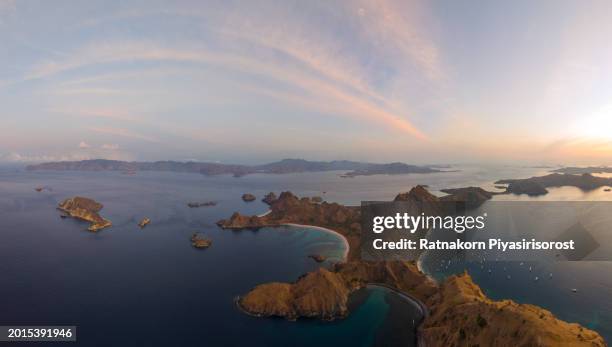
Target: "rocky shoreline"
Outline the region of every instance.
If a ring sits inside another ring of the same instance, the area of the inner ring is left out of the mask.
[[[98,213],[103,207],[103,205],[91,199],[77,196],[78,197],[69,198],[59,203],[57,208],[65,214],[62,216],[68,216],[85,221],[90,222],[89,231],[96,232],[105,228],[112,226],[111,221],[101,217]]]
[[[320,268],[304,275],[292,283],[275,282],[259,285],[235,301],[239,308],[248,314],[258,317],[281,317],[291,320],[302,318],[315,318],[325,320],[341,319],[349,314],[347,306],[348,299],[354,291],[370,284],[382,284],[416,299],[423,303],[431,313],[419,327],[420,344],[432,346],[469,345],[490,345],[493,340],[495,346],[538,345],[606,346],[602,337],[595,332],[579,325],[558,320],[548,311],[536,306],[519,304],[509,300],[493,301],[486,297],[467,273],[449,278],[441,283],[436,283],[419,270],[416,263],[404,261],[362,261],[358,252],[360,241],[359,209],[336,204],[316,203],[307,198],[299,198],[289,192],[283,192],[276,201],[272,202],[270,212],[263,216],[245,216],[235,213],[228,219],[219,221],[218,225],[225,229],[252,229],[294,223],[310,225],[331,229],[346,238],[350,248],[346,263],[335,264],[331,269]],[[491,198],[494,194],[475,187],[449,190],[450,195],[440,198],[433,196],[421,185],[406,193],[398,194],[395,200],[411,202],[422,209],[426,201],[430,209],[445,201],[466,202],[471,206],[476,206]]]

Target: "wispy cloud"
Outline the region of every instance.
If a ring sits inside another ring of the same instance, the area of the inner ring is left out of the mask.
[[[79,148],[82,149],[87,149],[91,147],[89,144],[83,141],[81,141],[78,145]]]
[[[141,120],[141,118],[127,111],[118,109],[104,108],[68,108],[51,108],[47,110],[48,112],[76,117],[95,118],[105,118],[118,120],[123,121],[134,121]]]
[[[164,46],[150,42],[119,42],[114,44],[94,45],[75,52],[68,60],[47,62],[36,66],[27,74],[26,78],[42,78],[86,66],[125,61],[153,61],[186,62],[202,64],[213,64],[251,74],[259,74],[298,87],[310,95],[319,95],[314,104],[321,104],[321,98],[326,101],[330,100],[339,105],[338,109],[342,113],[376,122],[380,122],[421,139],[426,137],[408,121],[406,115],[401,116],[365,96],[354,93],[350,89],[338,85],[338,79],[332,79],[338,74],[329,73],[323,78],[318,78],[291,65],[278,63],[273,61],[268,63],[254,57],[233,53],[209,51],[205,49],[189,49]],[[183,46],[196,47],[200,44],[194,43]]]
[[[256,74],[288,84],[287,91],[278,91],[275,96],[289,102],[299,100],[300,104],[308,104],[313,111],[333,109],[333,114],[349,116],[359,121],[376,122],[419,139],[428,137],[410,121],[416,114],[409,108],[407,99],[383,87],[394,83],[383,83],[375,66],[365,61],[359,51],[365,49],[378,50],[380,62],[398,72],[396,76],[387,74],[384,79],[409,81],[419,77],[415,75],[407,76],[402,73],[406,61],[417,67],[416,73],[438,83],[446,78],[437,47],[427,36],[412,13],[419,15],[416,4],[407,4],[391,1],[378,1],[374,3],[361,1],[354,4],[337,6],[334,16],[341,15],[356,28],[354,35],[365,45],[352,51],[341,37],[328,31],[333,28],[319,28],[304,20],[289,6],[267,6],[265,11],[212,11],[218,17],[211,21],[210,11],[196,7],[187,11],[180,8],[164,8],[141,10],[129,10],[106,17],[90,19],[80,24],[94,27],[109,21],[159,15],[199,18],[200,29],[214,39],[211,44],[193,41],[165,42],[157,40],[138,40],[94,42],[73,51],[65,58],[48,60],[32,67],[25,75],[25,80],[42,79],[73,70],[119,63],[150,62],[165,62],[164,67],[189,65],[218,66],[250,75]],[[64,91],[70,93],[112,94],[116,89],[89,85]],[[73,83],[86,83],[100,81],[95,77],[85,77]],[[109,79],[131,72],[119,71],[99,78]]]

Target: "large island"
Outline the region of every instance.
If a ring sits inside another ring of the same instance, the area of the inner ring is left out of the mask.
[[[170,171],[175,172],[198,173],[208,176],[229,174],[238,177],[256,173],[265,174],[280,174],[310,172],[341,171],[347,172],[342,176],[351,177],[365,175],[388,174],[436,173],[442,171],[432,167],[412,165],[397,162],[382,164],[341,160],[329,161],[309,161],[301,159],[285,159],[275,162],[259,165],[246,165],[203,162],[185,162],[169,161],[147,162],[130,162],[113,160],[95,159],[93,160],[73,161],[51,162],[28,166],[27,170],[86,171],[118,171],[133,174],[139,171]]]
[[[346,262],[337,264],[330,269],[321,268],[302,276],[295,282],[261,284],[237,300],[238,306],[248,314],[263,317],[283,317],[292,321],[301,317],[318,318],[328,320],[345,317],[348,313],[347,302],[352,292],[369,284],[377,284],[387,286],[413,298],[429,310],[418,331],[420,342],[430,346],[494,345],[499,346],[606,346],[603,338],[597,333],[578,325],[558,320],[550,312],[535,306],[516,303],[510,300],[494,301],[486,297],[467,273],[449,278],[441,283],[435,283],[419,270],[414,262],[404,261],[361,261],[359,250],[361,232],[359,208],[332,203],[317,203],[308,198],[299,198],[288,191],[270,204],[270,213],[263,216],[245,216],[235,213],[228,219],[217,222],[220,227],[228,229],[253,229],[296,223],[331,229],[345,237],[350,248]],[[465,188],[453,191],[451,195],[441,198],[432,195],[421,185],[406,193],[399,194],[395,199],[413,204],[416,209],[445,201],[459,201],[463,198],[486,200],[492,196],[477,188]],[[465,201],[472,205],[476,201]],[[445,210],[441,205],[439,211]]]

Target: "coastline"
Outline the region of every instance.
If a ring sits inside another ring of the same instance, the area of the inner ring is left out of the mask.
[[[435,283],[439,283],[438,282],[431,274],[424,270],[422,263],[423,262],[422,257],[428,252],[426,249],[426,251],[420,254],[416,262],[417,269],[427,277],[427,278]]]
[[[268,210],[268,211],[262,214],[256,216],[259,217],[263,217],[271,213],[272,211],[273,210]]]
[[[342,258],[342,262],[346,262],[350,248],[348,241],[343,235],[331,229],[326,228],[318,226],[307,225],[303,224],[290,223],[286,223],[284,224],[280,224],[284,226],[296,227],[300,227],[319,230],[324,232],[333,234],[339,237],[343,242],[345,246],[345,249]]]

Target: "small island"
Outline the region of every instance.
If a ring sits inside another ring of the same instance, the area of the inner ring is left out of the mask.
[[[200,234],[201,233],[195,232],[197,233],[192,234],[191,241],[193,247],[199,249],[204,249],[209,248],[212,244],[212,240],[209,239]]]
[[[78,197],[69,198],[58,204],[58,209],[64,213],[60,216],[67,216],[86,221],[91,223],[87,230],[92,232],[96,232],[112,225],[111,221],[101,217],[98,213],[104,206],[92,199],[76,196]]]
[[[564,174],[555,173],[544,176],[541,176],[524,179],[506,179],[495,182],[495,184],[508,184],[506,192],[514,194],[526,194],[530,196],[536,196],[548,194],[547,188],[554,187],[571,186],[576,187],[584,191],[588,191],[607,186],[612,188],[612,178],[599,177],[591,175],[590,173],[584,173],[579,175],[573,174]]]
[[[150,219],[145,217],[145,218],[142,219],[138,224],[138,225],[141,229],[148,225],[151,221]]]
[[[242,195],[242,200],[246,202],[251,202],[256,200],[256,198],[253,194],[247,193],[246,193]]]

